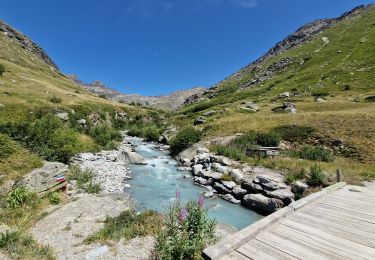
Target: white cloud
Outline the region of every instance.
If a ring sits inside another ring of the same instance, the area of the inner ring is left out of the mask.
[[[252,8],[257,6],[259,4],[254,0],[232,0],[231,3],[244,8]]]

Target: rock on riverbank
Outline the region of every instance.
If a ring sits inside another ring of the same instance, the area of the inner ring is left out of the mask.
[[[262,214],[270,214],[285,206],[289,205],[294,199],[294,195],[290,187],[284,181],[283,175],[279,172],[267,168],[255,166],[251,166],[234,161],[228,158],[210,153],[208,149],[198,145],[189,148],[188,152],[182,152],[178,157],[180,164],[191,169],[194,183],[201,186],[205,186],[210,189],[205,193],[205,197],[209,197],[218,196],[230,202],[237,204],[241,203],[247,207]],[[191,155],[188,157],[181,157],[187,154]]]

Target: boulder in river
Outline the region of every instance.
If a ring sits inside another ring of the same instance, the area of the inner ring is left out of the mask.
[[[214,189],[218,190],[217,191],[217,192],[222,193],[231,193],[231,190],[226,187],[223,184],[216,182],[214,184]]]
[[[247,194],[247,190],[244,189],[238,186],[234,188],[233,187],[232,193],[236,199],[241,199]]]
[[[269,191],[265,191],[265,195],[268,197],[275,198],[281,200],[284,204],[285,205],[289,205],[294,199],[294,195],[290,190],[286,189],[282,189],[282,190]]]
[[[132,164],[146,165],[148,163],[146,163],[144,158],[135,152],[133,152],[128,150],[124,150],[117,156],[116,160],[117,162],[122,161]]]
[[[269,198],[261,194],[248,194],[247,196],[246,194],[242,200],[242,204],[247,207],[253,210],[263,214],[269,214],[273,213],[284,206],[283,202],[281,200],[273,198]]]
[[[250,193],[262,193],[263,191],[262,185],[251,182],[248,182],[246,181],[242,183],[242,187]]]
[[[237,200],[237,199],[233,197],[234,196],[230,194],[227,194],[223,195],[218,195],[225,200],[226,200],[234,204],[240,204],[241,202],[241,200]]]

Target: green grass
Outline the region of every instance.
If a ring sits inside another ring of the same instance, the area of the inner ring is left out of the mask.
[[[66,179],[70,181],[75,180],[77,183],[78,189],[79,189],[87,193],[100,193],[101,189],[100,183],[95,183],[93,180],[93,173],[89,170],[81,170],[78,165],[74,165],[70,167],[70,169],[69,173]]]
[[[161,230],[162,226],[163,220],[162,216],[158,213],[150,210],[141,212],[140,214],[130,210],[122,212],[119,216],[113,217],[109,217],[105,220],[105,224],[103,228],[96,233],[88,237],[85,241],[88,243],[99,242],[103,243],[107,242],[111,240],[117,241],[124,237],[127,240],[134,238],[138,236],[145,236],[149,235],[154,236]]]

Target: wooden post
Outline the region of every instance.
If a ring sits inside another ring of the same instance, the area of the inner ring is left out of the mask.
[[[336,169],[336,176],[337,182],[341,182],[342,180],[342,174],[341,169]]]

